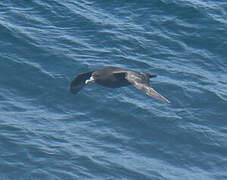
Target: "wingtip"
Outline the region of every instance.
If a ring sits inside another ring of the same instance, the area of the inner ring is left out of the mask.
[[[171,103],[168,99],[162,96],[161,95],[162,99],[159,100],[163,100],[161,101],[165,102],[169,104]]]
[[[171,102],[169,100],[165,101],[169,104],[171,104]]]
[[[166,98],[160,94],[152,88],[150,87],[146,87],[148,88],[146,94],[153,97],[154,98],[163,102],[170,103],[168,104],[172,103]]]

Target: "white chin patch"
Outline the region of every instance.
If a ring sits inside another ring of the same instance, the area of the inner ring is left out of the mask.
[[[86,84],[90,84],[88,83],[94,82],[94,79],[92,75],[90,78],[91,79],[86,80],[85,83]]]

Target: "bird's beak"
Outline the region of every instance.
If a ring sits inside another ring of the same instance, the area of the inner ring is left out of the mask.
[[[91,79],[86,80],[85,83],[86,84],[88,84],[95,81],[92,75],[90,78]]]

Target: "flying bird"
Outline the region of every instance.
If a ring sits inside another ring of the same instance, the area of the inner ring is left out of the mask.
[[[119,88],[125,86],[132,85],[139,90],[143,91],[145,94],[161,101],[169,103],[171,102],[166,98],[159,94],[159,93],[149,86],[149,79],[152,78],[157,77],[157,75],[154,75],[137,71],[122,68],[118,67],[108,66],[109,67],[105,67],[102,69],[96,70],[79,74],[72,80],[70,88],[70,91],[74,94],[78,93],[83,87],[89,84],[94,82],[103,86],[111,88]]]

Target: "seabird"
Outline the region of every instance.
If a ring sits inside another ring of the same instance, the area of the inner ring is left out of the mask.
[[[105,67],[102,69],[97,70],[89,72],[79,74],[75,77],[71,83],[70,90],[71,92],[75,94],[79,92],[82,88],[90,83],[94,82],[106,87],[113,88],[117,88],[125,86],[132,85],[136,88],[142,91],[149,96],[164,102],[170,103],[170,101],[161,95],[153,89],[154,88],[149,87],[149,79],[152,78],[157,77],[157,75],[152,75],[148,73],[145,73],[127,69],[122,68],[118,67],[108,66],[110,67]]]

